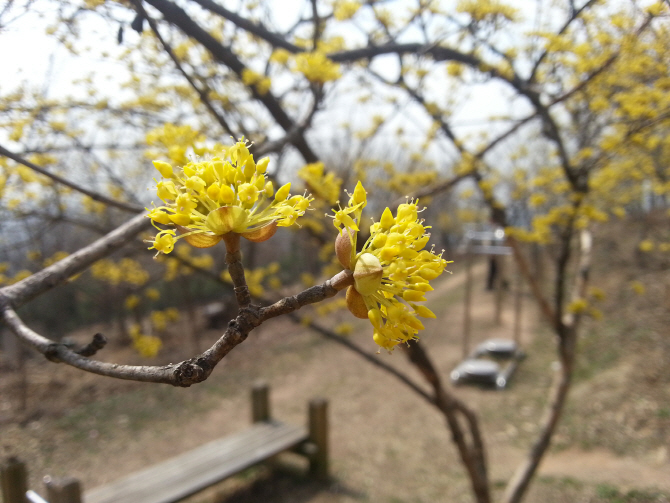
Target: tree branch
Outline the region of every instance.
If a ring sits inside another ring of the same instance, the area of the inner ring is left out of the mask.
[[[40,174],[49,178],[55,182],[68,187],[87,196],[96,201],[129,212],[136,213],[143,210],[142,207],[114,200],[90,190],[82,187],[72,182],[57,175],[51,173],[5,148],[0,145],[0,155],[10,158],[16,162],[25,166]]]
[[[458,448],[461,459],[468,473],[472,488],[478,503],[490,503],[490,495],[485,450],[476,414],[443,387],[439,374],[423,347],[418,341],[414,340],[407,344],[402,346],[411,363],[415,365],[425,379],[433,388],[435,396],[435,404],[445,417],[452,435],[452,439]],[[471,443],[467,442],[463,429],[455,413],[460,412],[465,419],[470,433]]]
[[[0,301],[15,308],[21,306],[31,299],[65,282],[72,276],[83,271],[98,260],[114,252],[133,239],[136,235],[149,227],[149,221],[144,214],[140,214],[96,241],[58,262],[14,284],[0,289]]]
[[[571,383],[575,360],[577,337],[577,327],[580,316],[572,313],[566,313],[557,331],[558,350],[560,362],[560,367],[550,390],[550,398],[540,423],[540,428],[538,436],[531,448],[527,457],[517,469],[508,483],[502,499],[502,503],[519,503],[523,496],[544,454],[550,445],[553,434],[564,407]],[[580,260],[578,272],[575,278],[574,297],[584,297],[587,285],[591,261],[592,244],[590,231],[583,229],[580,233]]]
[[[215,59],[229,68],[241,79],[246,67],[229,47],[225,47],[199,25],[179,6],[168,0],[145,0],[161,12],[166,21],[176,26],[186,35],[195,39],[207,49]],[[278,124],[287,132],[293,130],[295,125],[293,121],[286,113],[277,99],[271,92],[260,94],[252,85],[249,90],[255,100],[262,103]],[[299,135],[292,143],[307,162],[312,163],[318,161],[318,156],[314,153],[303,135]]]
[[[180,72],[188,82],[198,95],[201,101],[214,117],[221,126],[227,133],[235,138],[239,137],[232,129],[225,119],[217,111],[209,99],[206,91],[201,90],[195,82],[186,72],[173,51],[170,45],[166,42],[158,31],[158,27],[154,19],[150,17],[144,8],[141,0],[132,0],[137,10],[148,22],[153,32]]]
[[[255,23],[244,18],[227,9],[219,4],[209,0],[192,0],[202,7],[232,22],[239,27],[250,33],[264,40],[276,48],[282,48],[290,52],[295,54],[303,51],[303,49],[289,42],[280,35],[272,32],[263,26]]]

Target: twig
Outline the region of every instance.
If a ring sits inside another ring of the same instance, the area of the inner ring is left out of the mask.
[[[7,149],[0,145],[0,155],[7,157],[58,183],[68,187],[89,197],[94,200],[129,212],[136,213],[143,210],[142,207],[114,200],[78,185],[55,174],[51,173]]]
[[[94,356],[97,352],[105,347],[107,343],[107,339],[104,335],[100,333],[96,333],[93,337],[92,341],[88,344],[82,348],[76,351],[77,354],[87,357]]]
[[[45,292],[66,281],[72,276],[83,271],[96,261],[114,252],[132,240],[136,235],[149,227],[149,221],[144,214],[140,214],[96,241],[58,262],[14,284],[0,289],[0,303],[5,303],[14,307],[19,307],[31,299]]]
[[[160,11],[166,21],[176,26],[188,36],[196,40],[212,54],[213,58],[226,66],[231,70],[241,79],[246,66],[229,47],[225,47],[197,23],[178,5],[168,0],[145,0],[151,5]],[[261,94],[256,90],[255,86],[250,86],[249,91],[254,99],[263,104],[274,119],[286,132],[291,131],[295,126],[294,122],[285,111],[278,99],[269,92]],[[292,143],[308,163],[318,162],[319,158],[311,149],[304,135],[299,135]]]
[[[133,0],[133,3],[138,11],[148,22],[153,32],[160,42],[165,50],[173,61],[176,67],[188,82],[198,95],[201,101],[210,112],[225,131],[234,138],[238,137],[227,122],[215,108],[209,99],[206,92],[200,89],[193,79],[186,72],[173,51],[171,47],[164,39],[158,31],[158,27],[154,19],[150,17],[144,8],[141,0]]]

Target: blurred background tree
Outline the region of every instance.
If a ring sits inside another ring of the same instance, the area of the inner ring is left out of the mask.
[[[336,233],[324,213],[345,204],[358,179],[366,183],[369,207],[377,220],[386,204],[411,196],[430,206],[421,216],[432,226],[431,244],[451,252],[471,225],[492,223],[505,228],[514,257],[556,338],[562,373],[548,402],[548,414],[527,460],[508,484],[503,501],[519,501],[550,441],[570,386],[580,318],[599,315],[587,294],[591,229],[600,222],[654,212],[667,219],[670,178],[668,39],[667,7],[662,3],[536,2],[523,9],[495,0],[359,2],[351,1],[282,3],[267,1],[215,2],[208,0],[151,0],[62,2],[47,0],[36,2],[8,2],[0,12],[0,40],[15,40],[29,26],[42,28],[46,34],[24,34],[26,44],[45,38],[53,49],[40,80],[17,80],[0,88],[0,285],[14,285],[120,225],[153,201],[147,188],[161,183],[149,160],[163,160],[176,166],[215,155],[239,137],[252,141],[254,157],[271,156],[269,176],[278,187],[289,181],[314,195],[314,211],[307,214],[300,231],[275,236],[271,243],[242,245],[247,283],[256,299],[274,300],[300,283],[307,287],[339,272],[331,248]],[[226,280],[224,254],[182,249],[156,263],[137,240],[94,265],[89,272],[21,308],[23,319],[45,324],[44,334],[57,341],[73,327],[115,318],[120,336],[150,357],[160,348],[149,332],[162,333],[176,315],[166,310],[219,299]],[[475,415],[445,388],[422,347],[414,342],[405,349],[433,386],[432,400],[460,440],[459,449],[478,502],[491,501],[486,461]],[[630,230],[639,235],[641,254],[668,254],[670,235],[650,235],[643,225]],[[541,276],[531,269],[531,250],[544,249],[550,266]],[[368,233],[369,221],[361,221],[361,233]],[[200,344],[194,331],[192,349]]]

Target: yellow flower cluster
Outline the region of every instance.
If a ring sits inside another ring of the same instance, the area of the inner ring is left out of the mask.
[[[425,301],[425,293],[434,289],[428,283],[443,272],[448,262],[432,251],[424,250],[430,236],[418,215],[419,210],[415,201],[399,205],[395,217],[388,207],[383,212],[380,221],[372,224],[369,237],[360,252],[356,252],[356,238],[363,208],[367,203],[366,193],[360,181],[350,198],[348,206],[335,212],[334,224],[340,231],[336,244],[336,253],[342,266],[353,271],[354,285],[347,289],[347,307],[356,317],[369,319],[374,329],[373,341],[380,346],[390,351],[398,344],[416,338],[418,331],[425,328],[417,316],[435,318],[431,310],[415,302]]]
[[[142,334],[140,325],[135,324],[130,327],[129,334],[133,342],[134,348],[139,352],[142,357],[151,358],[156,356],[162,347],[162,343],[161,339],[155,336]]]
[[[341,77],[340,65],[331,61],[322,51],[316,51],[297,54],[294,58],[295,71],[303,74],[311,83],[324,84],[325,82],[337,80]]]
[[[176,308],[172,307],[164,310],[155,310],[150,312],[150,317],[151,325],[155,331],[159,332],[163,332],[168,329],[168,324],[175,322],[179,320],[179,312]]]
[[[275,233],[278,226],[290,226],[305,212],[313,198],[299,195],[290,197],[290,182],[283,186],[275,194],[272,182],[266,180],[265,174],[270,158],[264,158],[256,164],[245,142],[240,141],[228,149],[224,158],[214,157],[210,161],[190,162],[176,171],[169,163],[154,160],[154,165],[163,177],[157,184],[157,195],[165,204],[151,209],[148,216],[159,231],[150,248],[166,254],[172,251],[177,240],[182,238],[192,246],[203,248],[214,246],[230,233],[238,234],[251,241],[258,242],[269,239]],[[155,224],[168,225],[176,228],[162,229]]]
[[[387,176],[377,181],[378,185],[399,194],[405,194],[434,183],[438,179],[438,174],[436,170],[414,170],[411,172],[398,172],[392,163],[387,163],[383,166]]]
[[[347,20],[353,17],[362,5],[357,1],[345,0],[341,0],[335,4],[333,14],[336,20],[340,21]]]
[[[309,189],[318,197],[325,200],[331,205],[335,204],[340,195],[342,180],[332,172],[325,172],[323,161],[306,165],[298,171],[298,176],[305,181]]]
[[[103,259],[95,263],[91,267],[91,272],[94,278],[99,279],[113,285],[117,285],[123,282],[131,285],[142,286],[148,281],[150,276],[148,272],[143,269],[139,262],[129,258],[123,258],[118,264],[108,259]]]
[[[146,135],[146,141],[148,145],[157,147],[157,150],[153,150],[147,153],[152,157],[163,154],[166,155],[173,163],[180,164],[184,164],[188,162],[187,154],[190,148],[198,155],[204,154],[204,146],[205,137],[200,133],[192,129],[189,125],[178,126],[168,123],[163,126],[152,130]]]
[[[254,86],[257,92],[262,96],[268,93],[271,87],[271,80],[270,78],[252,70],[247,68],[245,68],[242,73],[242,79],[243,83],[247,86]]]
[[[504,19],[510,21],[517,21],[519,14],[519,10],[498,0],[460,0],[456,8],[457,12],[461,12],[469,14],[475,21],[483,21],[500,19]]]

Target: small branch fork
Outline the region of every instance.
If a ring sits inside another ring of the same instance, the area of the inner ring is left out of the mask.
[[[246,339],[252,330],[268,319],[295,311],[308,304],[319,302],[336,295],[338,291],[353,283],[353,272],[343,271],[320,285],[312,287],[296,295],[285,298],[265,308],[253,305],[245,279],[239,248],[239,235],[226,236],[227,253],[226,258],[240,308],[238,316],[230,322],[225,332],[211,347],[201,354],[179,363],[162,366],[133,366],[102,362],[88,358],[104,347],[105,338],[97,333],[91,343],[78,351],[44,337],[27,327],[14,310],[29,300],[63,282],[72,275],[81,272],[97,260],[117,249],[131,239],[146,226],[148,221],[144,215],[139,215],[123,226],[71,256],[51,266],[12,286],[0,289],[0,313],[4,321],[20,340],[44,355],[50,361],[63,363],[96,374],[128,380],[171,384],[175,386],[187,387],[207,379],[216,365],[235,347]]]

